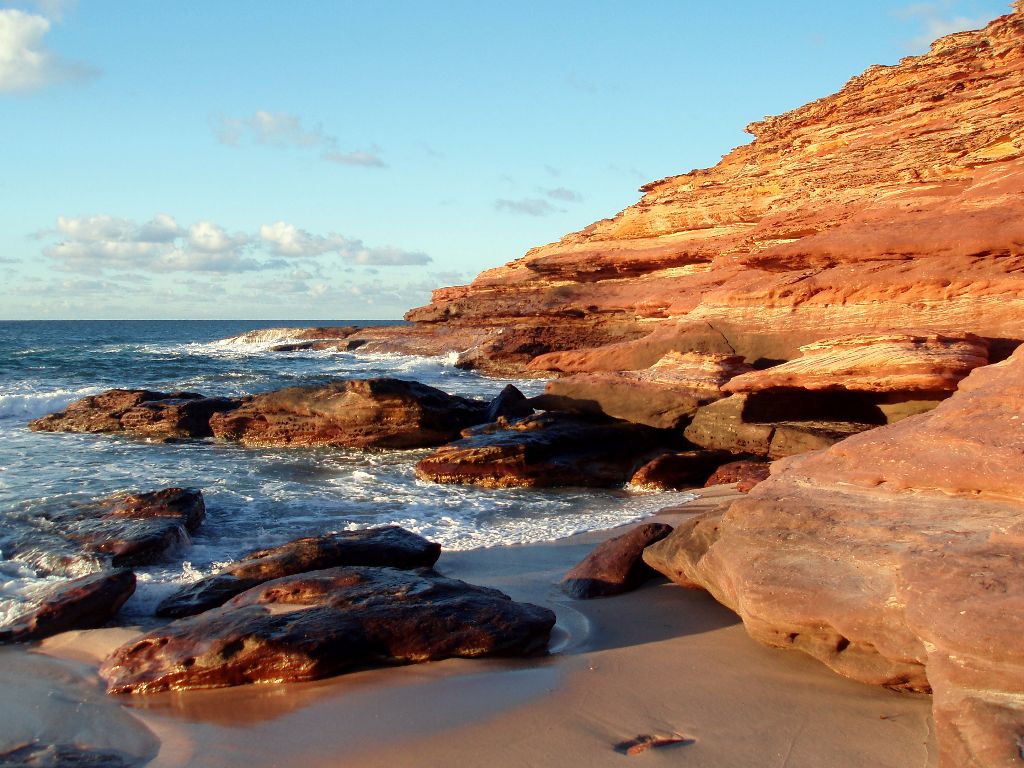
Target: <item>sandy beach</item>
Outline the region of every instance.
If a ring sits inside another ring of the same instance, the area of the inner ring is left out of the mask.
[[[34,740],[118,750],[160,768],[187,766],[439,766],[683,765],[722,768],[745,766],[930,766],[936,761],[929,697],[900,694],[844,680],[802,654],[766,649],[748,638],[736,616],[705,594],[657,580],[636,592],[618,597],[578,602],[565,596],[557,585],[562,575],[597,543],[623,530],[613,529],[547,543],[442,554],[437,568],[446,575],[500,588],[515,598],[551,607],[559,616],[550,657],[533,660],[454,660],[408,667],[364,671],[314,683],[255,686],[195,692],[119,697],[106,696],[95,673],[100,655],[131,636],[132,630],[114,629],[69,633],[52,638],[33,651],[2,649],[3,743],[13,745]],[[727,503],[738,495],[730,486],[701,490],[698,499],[658,515],[669,524],[702,509]],[[628,756],[615,746],[643,735],[683,739],[677,743]]]

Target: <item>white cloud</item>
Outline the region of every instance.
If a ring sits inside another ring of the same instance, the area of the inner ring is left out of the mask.
[[[47,47],[43,39],[51,27],[51,22],[43,16],[28,13],[15,9],[0,9],[0,92],[9,92],[34,90],[56,82],[84,78],[94,73],[85,65],[63,60]]]
[[[958,32],[983,28],[990,19],[986,16],[970,17],[956,14],[952,7],[954,4],[953,0],[939,0],[939,2],[920,2],[909,5],[897,10],[895,14],[899,19],[915,21],[921,26],[918,34],[907,42],[909,49],[915,52],[925,52],[935,39]]]
[[[539,198],[502,199],[495,200],[494,205],[495,209],[499,211],[538,217],[552,214],[558,212],[558,209],[545,199]]]
[[[340,149],[337,137],[326,133],[319,124],[312,128],[305,127],[300,117],[287,113],[258,110],[252,116],[241,118],[218,117],[213,122],[213,129],[219,141],[227,146],[238,147],[247,139],[259,145],[317,151],[322,160],[343,165],[382,168],[386,166],[379,154],[379,148],[375,147],[365,150],[344,151]]]
[[[321,266],[312,260],[304,263],[314,271],[301,270],[291,258],[311,259],[334,252],[343,260],[361,266],[411,266],[431,263],[431,258],[424,253],[391,247],[368,247],[361,240],[332,233],[323,236],[312,234],[283,221],[261,226],[256,234],[231,233],[215,222],[202,220],[185,229],[169,214],[159,214],[143,224],[126,219],[103,215],[83,217],[59,217],[55,229],[35,234],[37,238],[61,238],[42,251],[67,271],[95,274],[108,270],[141,270],[145,272],[204,272],[231,273],[272,269],[290,270],[289,279],[300,283],[320,273]]]

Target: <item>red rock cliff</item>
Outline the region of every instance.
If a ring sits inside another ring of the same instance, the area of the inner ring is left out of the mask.
[[[464,363],[485,368],[560,369],[557,352],[619,343],[620,352],[595,356],[594,368],[646,367],[668,349],[736,352],[749,358],[792,359],[799,345],[838,335],[910,327],[948,333],[969,331],[990,340],[997,360],[1024,339],[1024,10],[1018,9],[981,30],[950,35],[935,42],[927,54],[902,60],[897,66],[872,66],[835,94],[747,127],[755,140],[728,153],[718,165],[646,184],[642,200],[624,211],[477,277],[470,285],[435,290],[432,304],[410,311],[408,319],[431,325],[451,349],[465,350]],[[642,341],[653,329],[657,343]]]

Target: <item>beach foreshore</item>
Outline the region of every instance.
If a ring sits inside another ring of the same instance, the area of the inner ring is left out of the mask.
[[[312,683],[256,686],[142,696],[106,696],[96,672],[100,657],[132,635],[131,629],[106,629],[62,634],[31,650],[0,648],[0,736],[5,749],[34,741],[114,750],[157,768],[223,766],[615,766],[636,762],[721,768],[760,766],[933,766],[936,756],[929,697],[897,693],[845,680],[803,654],[766,648],[749,639],[737,617],[706,594],[657,580],[633,593],[585,602],[569,598],[559,589],[560,578],[598,543],[623,531],[620,527],[543,543],[444,553],[436,568],[446,575],[501,589],[514,598],[551,607],[559,616],[549,657],[525,660],[455,660],[404,667],[362,671]],[[663,511],[656,518],[673,524],[694,513],[729,503],[738,494],[730,485],[701,490],[693,501]],[[619,745],[644,736],[680,738],[678,743],[627,756]]]

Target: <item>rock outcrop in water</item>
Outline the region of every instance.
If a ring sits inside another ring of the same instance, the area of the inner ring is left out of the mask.
[[[0,643],[10,643],[40,640],[70,630],[100,627],[113,618],[135,590],[136,580],[134,573],[128,570],[111,570],[84,576],[58,586],[43,597],[37,607],[19,616],[10,624],[0,628]]]
[[[905,327],[955,335],[970,332],[991,341],[994,359],[1001,359],[1024,338],[1024,18],[1019,9],[978,31],[944,36],[924,55],[905,59],[895,66],[872,66],[835,94],[749,126],[755,141],[731,151],[717,166],[649,183],[639,203],[501,267],[483,272],[469,285],[436,290],[431,304],[408,313],[413,328],[364,329],[351,338],[364,338],[368,348],[433,353],[460,351],[463,365],[489,371],[569,372],[647,368],[668,351],[736,353],[751,363],[794,359],[802,345],[845,334],[886,333]]]
[[[177,618],[192,615],[221,605],[234,596],[267,581],[310,571],[341,566],[386,566],[405,569],[433,566],[440,554],[440,546],[396,525],[298,539],[276,547],[252,552],[218,572],[184,587],[161,602],[156,611],[158,616]]]
[[[165,393],[138,389],[115,389],[71,403],[65,411],[48,415],[30,422],[29,427],[35,431],[102,433],[124,432],[137,436],[157,440],[206,437],[212,435],[209,423],[213,414],[237,408],[242,400],[235,398],[208,398],[196,393],[186,392]]]
[[[681,584],[705,588],[741,616],[751,636],[771,646],[803,650],[848,677],[895,688],[934,692],[934,714],[945,767],[1018,765],[1024,722],[1024,443],[1024,348],[1002,363],[979,368],[962,381],[956,394],[930,412],[850,438],[829,449],[775,463],[772,475],[722,514],[697,517],[645,551],[645,561]]]
[[[427,569],[408,571],[385,568],[348,567],[323,570],[273,580],[240,594],[220,608],[173,622],[117,649],[99,669],[111,693],[137,693],[231,686],[250,683],[312,680],[342,673],[355,667],[406,664],[456,657],[537,655],[546,651],[555,616],[549,609],[513,601],[499,591],[445,578]]]
[[[59,497],[31,503],[21,510],[11,510],[1,539],[5,556],[26,563],[43,574],[73,575],[92,568],[147,565],[158,562],[175,548],[189,541],[189,535],[199,528],[205,517],[205,505],[202,493],[197,489],[165,488],[158,491],[117,495],[93,501],[71,501]]]

